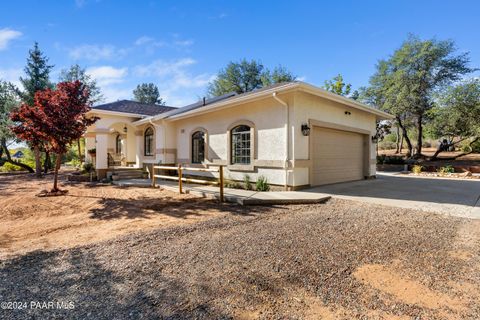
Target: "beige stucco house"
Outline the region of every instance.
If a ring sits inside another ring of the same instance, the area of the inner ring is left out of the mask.
[[[115,158],[124,166],[148,168],[155,164],[184,164],[207,167],[224,165],[227,177],[234,180],[242,180],[247,173],[253,182],[260,176],[265,176],[270,184],[282,186],[290,190],[304,187],[370,178],[376,174],[374,137],[376,133],[376,121],[392,118],[389,114],[306,83],[300,82],[289,82],[275,85],[244,94],[229,94],[211,99],[205,99],[189,106],[178,108],[145,105],[125,100],[94,107],[90,113],[100,118],[86,133],[86,149],[96,149],[95,164],[98,176],[105,176]],[[93,161],[87,153],[87,160]]]

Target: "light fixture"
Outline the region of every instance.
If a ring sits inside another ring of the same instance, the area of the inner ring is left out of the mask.
[[[371,137],[371,139],[372,143],[377,144],[379,139],[378,135],[375,135]]]
[[[307,123],[305,123],[301,125],[301,130],[303,135],[305,136],[309,136],[310,132],[310,128]]]
[[[127,129],[126,125],[124,125],[123,132],[126,133],[127,133],[128,129]]]
[[[351,113],[352,112],[348,111],[343,112],[346,114],[344,115],[351,115]]]

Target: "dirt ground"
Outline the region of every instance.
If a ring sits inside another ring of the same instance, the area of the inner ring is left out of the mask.
[[[126,189],[113,186],[78,183],[61,184],[61,188],[69,190],[67,196],[53,197],[39,197],[35,196],[43,189],[51,189],[51,175],[39,181],[28,175],[2,175],[0,181],[0,257],[37,250],[48,250],[72,247],[113,238],[119,235],[173,225],[189,224],[225,214],[223,208],[207,200],[167,191],[162,191],[145,188]]]
[[[174,194],[146,189],[119,189],[108,186],[89,187],[82,185],[69,186],[69,196],[62,198],[36,198],[32,195],[44,186],[34,180],[0,177],[2,210],[0,232],[10,234],[1,242],[8,255],[0,259],[0,301],[28,301],[28,307],[22,310],[0,309],[0,319],[43,318],[90,319],[412,319],[480,319],[480,221],[462,219],[412,210],[333,199],[325,204],[259,207],[239,207],[186,196],[184,201]],[[73,304],[73,308],[43,309],[29,305],[31,301],[53,301]],[[67,220],[78,213],[69,223],[50,228],[58,220]],[[32,234],[23,236],[22,228]],[[24,208],[15,212],[15,205]],[[38,224],[35,216],[44,221]]]
[[[461,161],[470,162],[480,162],[480,153],[472,153],[460,157],[455,160],[461,162]],[[463,153],[460,151],[453,152],[441,152],[438,156],[438,161],[447,158],[452,158]],[[422,148],[422,154],[430,158],[436,152],[436,148]],[[379,150],[379,154],[394,155],[398,155],[394,149],[392,150]],[[401,155],[406,155],[406,149],[404,148]]]

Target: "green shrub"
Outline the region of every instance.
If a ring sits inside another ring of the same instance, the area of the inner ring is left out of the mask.
[[[24,169],[11,163],[7,162],[6,162],[0,167],[0,171],[3,172],[10,172],[19,171],[23,171]]]
[[[405,159],[403,157],[399,156],[394,156],[378,155],[377,158],[377,164],[403,164],[405,163]]]
[[[90,172],[94,169],[94,167],[92,163],[90,162],[85,162],[83,165],[83,169],[84,171],[89,173]]]
[[[235,181],[229,177],[230,178],[225,179],[224,182],[224,186],[228,188],[241,189],[241,185],[236,181]]]
[[[383,155],[383,154],[381,155],[377,155],[376,159],[376,163],[379,164],[384,164],[386,156],[387,155]]]
[[[257,179],[256,184],[256,190],[259,191],[267,191],[271,188],[270,187],[268,184],[267,178],[263,176],[259,176]]]
[[[423,168],[423,166],[419,165],[414,165],[412,168],[412,172],[415,174],[420,174],[422,172]]]
[[[438,171],[439,173],[444,174],[454,173],[455,172],[454,167],[450,166],[452,165],[446,165],[448,166],[441,167]]]
[[[252,185],[250,180],[250,176],[247,174],[245,174],[243,179],[244,185],[245,190],[252,190]]]

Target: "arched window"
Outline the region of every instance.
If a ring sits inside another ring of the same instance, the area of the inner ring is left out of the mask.
[[[122,152],[122,139],[120,135],[117,135],[116,138],[115,145],[116,149],[115,147],[116,154],[121,154]]]
[[[192,134],[192,163],[200,163],[204,162],[205,158],[205,133],[201,131],[197,131]]]
[[[241,125],[234,127],[231,131],[231,164],[250,164],[251,158],[251,131],[249,126],[245,125]]]
[[[150,127],[146,129],[144,135],[144,155],[147,156],[151,156],[153,155],[153,151],[154,145],[153,146],[154,138],[154,132],[152,128]]]

